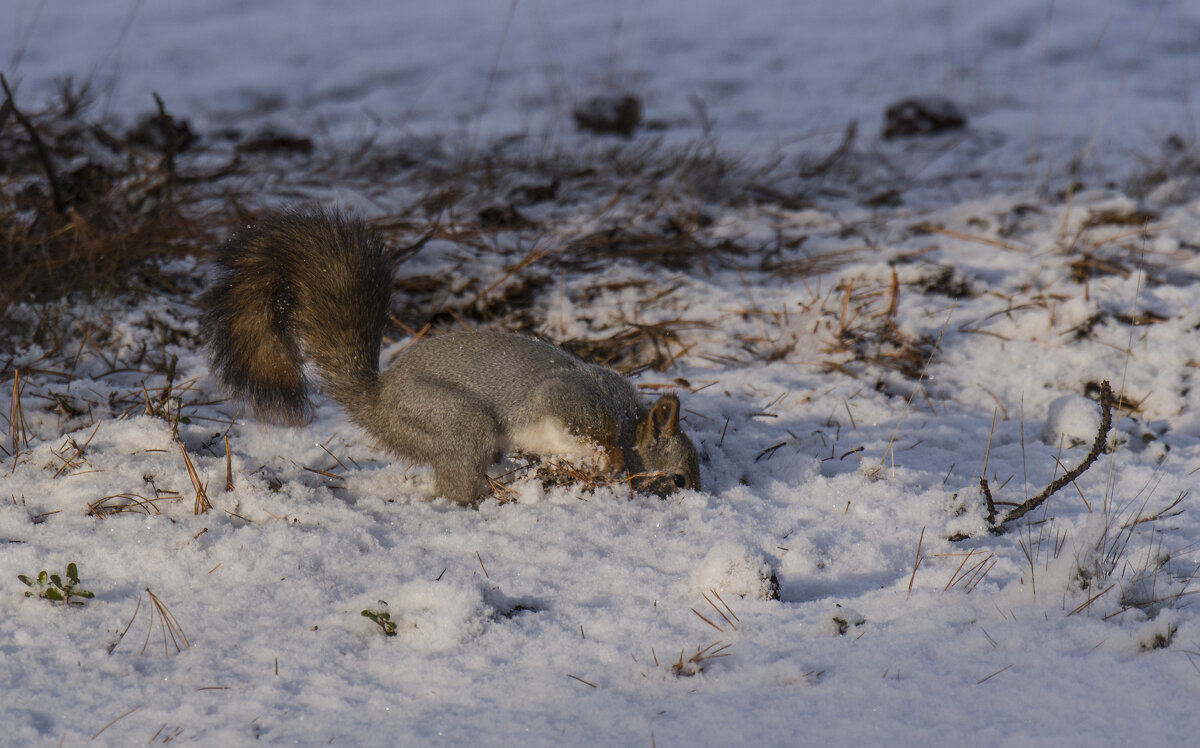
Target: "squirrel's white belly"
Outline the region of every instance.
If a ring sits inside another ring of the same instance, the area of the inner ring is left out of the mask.
[[[563,458],[573,461],[600,465],[603,459],[603,452],[595,442],[569,433],[562,422],[554,418],[545,418],[533,424],[516,430],[509,434],[507,448],[541,456],[551,456]]]

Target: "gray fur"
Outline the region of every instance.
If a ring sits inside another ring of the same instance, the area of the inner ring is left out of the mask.
[[[489,331],[445,333],[417,342],[381,375],[377,364],[389,299],[392,270],[380,240],[365,225],[336,213],[316,211],[275,214],[234,236],[217,255],[217,281],[205,296],[202,323],[217,374],[231,392],[248,400],[261,417],[300,423],[310,411],[309,384],[302,375],[305,361],[313,362],[327,394],[344,408],[351,419],[392,452],[433,466],[438,493],[462,504],[473,504],[486,490],[485,469],[522,433],[550,419],[600,448],[612,469],[629,471],[637,487],[666,496],[678,487],[701,489],[695,447],[679,426],[679,401],[675,395],[663,395],[649,409],[630,382],[614,371],[585,362],[550,343],[519,334]]]

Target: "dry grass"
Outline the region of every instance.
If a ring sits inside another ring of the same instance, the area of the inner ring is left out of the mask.
[[[156,515],[162,513],[157,504],[164,501],[179,501],[179,496],[158,496],[151,498],[132,493],[120,493],[107,496],[89,504],[88,515],[103,519],[117,514],[128,513],[141,513],[147,515]]]
[[[606,337],[585,340],[573,339],[560,342],[562,347],[586,360],[613,368],[625,374],[639,373],[645,370],[665,372],[691,347],[681,339],[678,332],[687,329],[706,328],[707,324],[676,319],[655,323],[629,324]]]
[[[1151,491],[1146,491],[1145,498],[1138,502],[1135,498],[1126,509],[1109,512],[1104,531],[1096,540],[1088,555],[1080,561],[1076,576],[1082,588],[1091,589],[1106,585],[1096,598],[1114,588],[1119,589],[1119,607],[1104,618],[1111,618],[1136,608],[1152,618],[1163,608],[1174,608],[1184,598],[1196,593],[1192,586],[1200,567],[1180,563],[1175,556],[1186,556],[1187,549],[1172,550],[1163,546],[1165,533],[1156,525],[1182,514],[1187,492],[1181,493],[1158,510],[1149,510]],[[1132,553],[1135,540],[1143,530],[1151,530],[1151,539],[1138,554]],[[1092,604],[1090,599],[1082,607]]]
[[[184,461],[186,470],[195,493],[193,508],[195,515],[205,514],[213,508],[207,496],[207,483],[201,481],[181,440],[177,443]]]
[[[192,145],[188,127],[161,108],[138,127],[121,134],[87,117],[88,93],[64,84],[58,101],[43,110],[26,114],[3,80],[4,104],[14,115],[1,125],[0,175],[0,263],[9,270],[0,281],[0,314],[18,301],[46,301],[75,292],[103,293],[172,289],[178,284],[162,266],[164,260],[185,256],[213,240],[225,226],[214,186],[225,174],[202,175],[186,171],[183,153]]]
[[[692,607],[691,610],[696,616],[719,632],[724,633],[737,630],[740,620],[716,589],[710,589],[708,594],[701,595],[723,623],[719,625]],[[719,606],[714,600],[720,602]]]
[[[645,476],[612,475],[595,465],[577,464],[564,460],[545,460],[535,455],[515,452],[508,457],[518,465],[496,479],[488,478],[493,497],[502,504],[517,500],[517,491],[510,486],[530,471],[546,491],[565,486],[574,486],[584,493],[590,494],[603,487],[629,485],[632,480]]]
[[[157,623],[162,638],[164,657],[169,656],[168,641],[177,654],[191,647],[179,622],[166,606],[150,589],[146,588],[146,593],[150,603],[150,619],[147,629],[147,633],[140,654],[144,653],[156,623]]]
[[[139,655],[144,655],[156,625],[161,635],[164,657],[169,656],[171,646],[177,654],[191,646],[179,622],[162,601],[147,586],[145,590],[149,603],[149,619],[146,632]],[[142,605],[142,598],[139,594],[134,611],[126,626],[108,648],[108,653],[112,654],[128,632],[136,619]]]
[[[705,664],[713,660],[730,656],[728,650],[732,645],[718,641],[699,648],[694,653],[687,655],[681,650],[678,659],[670,665],[671,672],[677,676],[684,677],[694,676],[703,671]]]
[[[957,588],[967,593],[971,592],[988,574],[999,560],[992,552],[972,549],[966,553],[944,554],[938,554],[939,557],[956,557],[961,556],[962,560],[944,586],[943,591],[947,591],[952,588]]]

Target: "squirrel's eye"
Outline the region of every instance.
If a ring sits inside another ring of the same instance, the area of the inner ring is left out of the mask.
[[[682,489],[687,487],[688,483],[687,479],[684,475],[678,474],[673,475],[673,481],[676,488]]]

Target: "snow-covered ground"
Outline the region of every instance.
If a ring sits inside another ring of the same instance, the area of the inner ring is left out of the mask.
[[[803,204],[671,197],[706,215],[701,240],[760,251],[674,269],[615,261],[586,273],[550,273],[532,308],[551,338],[602,338],[630,322],[675,324],[684,352],[668,371],[641,373],[639,384],[681,386],[687,427],[701,450],[704,489],[663,500],[616,490],[545,489],[532,476],[515,481],[516,501],[466,510],[432,497],[429,470],[386,459],[326,401],[305,429],[261,425],[216,395],[185,299],[72,310],[63,317],[102,316],[118,339],[91,342],[85,329],[65,333],[73,379],[55,375],[45,350],[22,350],[3,360],[5,377],[20,369],[29,443],[0,467],[0,745],[165,742],[369,745],[953,745],[1186,745],[1200,732],[1200,621],[1191,602],[1200,529],[1190,492],[1200,463],[1200,421],[1192,404],[1200,358],[1200,201],[1195,164],[1200,6],[1186,2],[1091,1],[758,3],[320,2],[82,3],[10,1],[0,7],[0,62],[23,102],[49,97],[57,77],[89,78],[110,116],[150,109],[154,91],[202,132],[223,127],[317,133],[320,146],[441,137],[484,150],[518,135],[532,152],[595,140],[572,131],[571,106],[595,93],[632,91],[653,123],[627,145],[704,143],[751,163],[779,160],[770,178]],[[980,475],[998,502],[1023,502],[1085,457],[1102,420],[1095,395],[1105,380],[1121,398],[1105,453],[1081,476],[1003,534],[989,534]],[[933,93],[957,100],[971,120],[967,129],[920,141],[881,141],[882,110],[901,96]],[[148,417],[136,399],[165,385],[123,361],[178,356],[179,434],[215,508],[194,516],[191,485],[168,418]],[[643,219],[645,206],[592,204],[575,199],[521,209],[562,242]],[[400,272],[505,278],[508,255],[435,239]],[[365,215],[405,212],[417,195],[402,186],[350,182],[320,189]],[[25,597],[17,574],[60,573],[73,561],[93,598],[73,609]],[[859,122],[853,152],[818,186],[802,167],[836,150],[849,121]],[[157,512],[90,516],[89,504],[121,495],[155,500]],[[899,191],[900,205],[857,200],[874,174]],[[393,638],[359,613],[383,601],[398,628]],[[157,618],[147,587],[174,617],[187,645]],[[225,493],[223,433],[229,434],[235,489]],[[537,242],[529,230],[502,233],[504,243]],[[8,452],[10,387],[0,397]]]
[[[743,3],[649,1],[605,3],[473,0],[449,3],[360,0],[333,8],[318,0],[207,0],[186,5],[138,2],[71,3],[60,0],[7,0],[0,37],[0,61],[31,97],[54,89],[54,79],[88,80],[109,113],[148,110],[157,91],[172,109],[209,125],[268,121],[278,126],[318,127],[335,137],[401,133],[552,137],[571,129],[570,108],[598,91],[628,91],[643,98],[647,118],[661,124],[670,137],[692,138],[710,126],[727,149],[791,152],[838,140],[849,121],[857,121],[864,137],[876,136],[885,104],[908,95],[942,94],[959,101],[973,120],[970,130],[910,164],[923,177],[972,172],[975,194],[1032,185],[1079,170],[1096,178],[1121,179],[1140,158],[1155,159],[1169,135],[1194,143],[1200,102],[1195,97],[1200,8],[1184,0],[1009,0],[994,3],[921,0]]]

